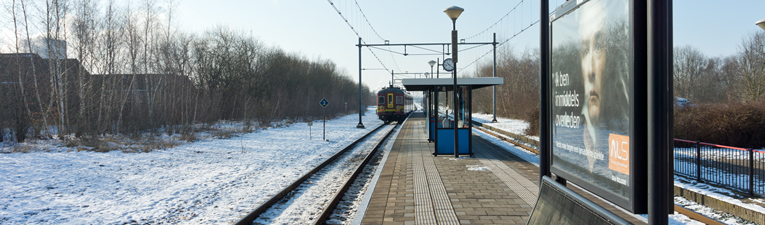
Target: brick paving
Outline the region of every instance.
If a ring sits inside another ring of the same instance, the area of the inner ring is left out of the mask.
[[[361,224],[525,224],[537,198],[539,176],[537,167],[477,136],[473,136],[473,145],[474,157],[432,156],[434,144],[427,141],[424,116],[415,114],[404,125],[384,165]],[[613,212],[620,216],[624,212]]]

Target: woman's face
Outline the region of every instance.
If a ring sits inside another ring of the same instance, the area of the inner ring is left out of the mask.
[[[601,107],[602,81],[604,75],[605,55],[605,48],[603,38],[602,31],[592,32],[592,35],[586,35],[582,37],[582,43],[580,51],[582,67],[582,72],[585,90],[585,97],[588,107],[589,118],[593,124],[598,124]]]

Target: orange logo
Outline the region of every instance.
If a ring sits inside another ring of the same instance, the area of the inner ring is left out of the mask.
[[[628,175],[629,175],[629,136],[620,135],[614,134],[609,134],[609,169]]]

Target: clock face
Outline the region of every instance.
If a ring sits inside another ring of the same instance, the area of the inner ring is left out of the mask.
[[[451,58],[448,58],[443,61],[443,69],[447,71],[453,71],[454,67],[454,64]]]

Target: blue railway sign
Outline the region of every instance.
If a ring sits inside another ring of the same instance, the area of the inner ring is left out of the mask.
[[[324,98],[320,101],[320,105],[324,108],[326,108],[326,106],[330,103]]]

